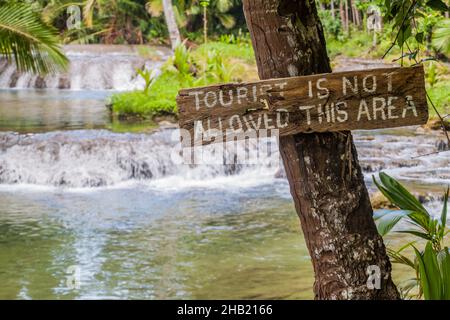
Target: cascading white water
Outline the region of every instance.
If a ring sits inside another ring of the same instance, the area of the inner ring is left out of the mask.
[[[176,178],[172,182],[177,184],[186,180],[197,181],[205,181],[212,178],[244,173],[248,171],[260,170],[263,176],[269,176],[273,178],[278,168],[279,161],[278,152],[264,153],[248,152],[254,161],[245,165],[234,164],[236,153],[248,149],[256,152],[267,140],[247,145],[239,143],[239,150],[230,150],[225,156],[226,165],[217,163],[213,164],[191,165],[182,163],[174,156],[179,134],[176,130],[164,130],[151,134],[115,134],[105,130],[82,130],[26,135],[14,133],[0,133],[0,184],[31,184],[53,186],[76,187],[88,187],[109,186],[129,181],[153,180],[168,177]],[[209,146],[204,155],[210,156],[214,150]]]
[[[237,151],[230,147],[224,157],[226,165],[222,163],[191,165],[180,163],[174,155],[179,135],[177,129],[165,129],[151,134],[124,134],[114,133],[104,130],[86,130],[53,132],[38,134],[21,134],[9,132],[0,133],[0,184],[28,184],[70,187],[88,187],[111,186],[130,181],[152,181],[166,179],[167,183],[175,186],[186,185],[213,184],[212,179],[217,180],[240,176],[244,177],[239,183],[244,183],[252,180],[259,183],[284,176],[275,141],[271,140],[271,152],[260,152],[268,140],[263,140],[249,144],[239,143]],[[378,171],[383,170],[401,179],[441,185],[450,183],[450,159],[448,152],[415,158],[417,155],[431,153],[439,150],[442,141],[441,137],[420,136],[383,135],[371,136],[356,133],[355,139],[361,166],[368,179]],[[236,155],[244,150],[248,150],[252,161],[242,164],[235,164]],[[206,150],[205,155],[209,156],[214,152],[212,148]]]
[[[0,89],[13,88],[19,89],[28,88],[44,88],[61,89],[84,90],[126,90],[139,89],[144,86],[144,80],[137,76],[136,69],[158,70],[162,64],[170,54],[170,50],[164,47],[152,47],[152,59],[147,59],[140,55],[137,48],[133,46],[89,45],[70,45],[63,48],[70,61],[69,71],[65,73],[50,75],[42,77],[28,73],[22,73],[18,72],[14,64],[8,64],[5,59],[0,59]]]

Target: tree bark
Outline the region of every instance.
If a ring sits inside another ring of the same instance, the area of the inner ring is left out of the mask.
[[[345,21],[345,29],[348,34],[350,32],[349,25],[349,15],[348,0],[344,0],[344,5]]]
[[[346,21],[346,17],[345,13],[344,2],[346,0],[339,0],[339,11],[341,20],[341,24],[343,29],[346,34],[348,31],[347,26],[348,28],[348,23]]]
[[[295,205],[311,257],[315,273],[314,293],[316,299],[398,299],[399,295],[391,279],[391,267],[382,239],[379,235],[372,217],[372,210],[350,131],[335,133],[299,134],[280,138],[280,149]],[[244,11],[255,51],[260,79],[275,78],[331,72],[321,23],[318,17],[314,0],[244,0]],[[366,272],[369,266],[379,266],[381,273],[381,289],[371,290],[367,284],[368,276]]]
[[[352,0],[352,6],[354,18],[354,22],[356,26],[360,29],[361,23],[360,14],[358,8],[357,8],[355,3]]]
[[[356,19],[354,7],[353,2],[353,0],[349,0],[350,4],[351,16],[351,20],[353,24],[356,24]]]
[[[335,11],[334,0],[331,0],[330,2],[330,6],[331,14],[332,18],[335,19]]]
[[[205,45],[207,43],[208,33],[208,22],[207,13],[207,9],[206,4],[203,8],[203,25],[204,41]]]
[[[163,6],[165,18],[169,34],[172,49],[175,49],[177,45],[181,43],[181,39],[179,30],[176,22],[175,15],[173,9],[172,1],[170,0],[163,0]]]

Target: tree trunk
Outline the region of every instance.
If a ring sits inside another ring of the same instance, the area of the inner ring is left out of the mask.
[[[352,4],[352,5],[354,17],[354,22],[358,28],[359,30],[361,26],[361,24],[360,14],[358,9],[359,8],[357,8],[355,3]]]
[[[399,295],[391,279],[391,265],[385,251],[383,242],[376,229],[372,216],[372,210],[350,131],[335,133],[300,134],[280,138],[280,148],[296,209],[301,221],[302,228],[311,257],[315,273],[314,293],[316,299],[398,299]],[[318,17],[314,0],[244,0],[244,11],[255,51],[260,79],[276,78],[332,72],[327,54],[322,26]],[[381,288],[372,290],[368,284],[368,266],[379,266],[381,274]]]
[[[339,0],[339,7],[341,22],[342,27],[345,33],[349,32],[348,31],[347,26],[348,28],[348,23],[346,21],[346,17],[345,13],[344,2],[346,0]]]
[[[356,18],[354,9],[353,0],[349,0],[350,2],[351,18],[352,23],[355,24],[356,24]]]
[[[331,14],[332,18],[335,19],[335,11],[334,0],[331,0],[330,2],[330,6]]]
[[[349,15],[348,0],[344,0],[344,5],[345,21],[345,29],[348,34],[350,32],[349,25]]]
[[[207,13],[207,9],[206,4],[203,8],[203,25],[204,41],[205,45],[207,43],[208,33],[208,26]]]
[[[181,43],[181,39],[179,30],[176,21],[173,9],[172,1],[170,0],[163,0],[163,6],[165,18],[169,34],[172,49],[175,49],[177,45]]]

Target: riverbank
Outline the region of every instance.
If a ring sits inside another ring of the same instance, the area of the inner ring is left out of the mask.
[[[257,70],[252,48],[249,42],[234,44],[219,42],[210,42],[188,50],[178,52],[163,65],[161,75],[157,78],[152,80],[147,93],[141,90],[137,90],[114,94],[110,98],[109,103],[113,116],[118,119],[153,120],[163,117],[176,120],[177,114],[176,97],[179,90],[183,88],[201,86],[217,83],[232,82],[242,82],[258,80]],[[391,55],[385,60],[379,59],[381,50],[368,49],[364,50],[360,45],[350,51],[345,48],[338,52],[334,43],[330,40],[329,51],[334,71],[340,71],[398,66],[398,64],[390,61],[395,55]],[[450,114],[450,77],[449,66],[443,63],[435,62],[425,64],[427,90],[430,97],[440,114]],[[426,126],[433,129],[439,128],[440,124],[436,125],[437,114],[430,104],[430,123]],[[338,46],[342,49],[347,46]],[[450,128],[450,122],[446,121]]]

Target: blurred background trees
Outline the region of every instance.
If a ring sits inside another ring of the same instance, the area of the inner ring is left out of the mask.
[[[248,32],[242,10],[242,0],[12,0],[8,1],[0,0],[0,4],[5,3],[25,3],[42,16],[42,20],[57,29],[62,43],[146,44],[144,43],[158,44],[162,43],[169,44],[169,33],[176,38],[179,32],[182,38],[194,42],[204,42],[208,36],[214,40],[225,34],[237,36]],[[400,33],[396,40],[398,44],[403,44],[404,40],[409,39],[411,45],[423,44],[428,52],[448,56],[450,44],[448,13],[448,0],[316,0],[327,37],[342,43],[363,33],[371,36],[364,38],[364,43],[369,39],[373,47],[381,45],[380,50],[389,48],[385,43],[396,37],[396,31],[400,28]],[[81,22],[77,28],[67,28],[67,21],[70,17],[70,6],[79,6]],[[166,22],[165,11],[173,14],[176,24]]]

